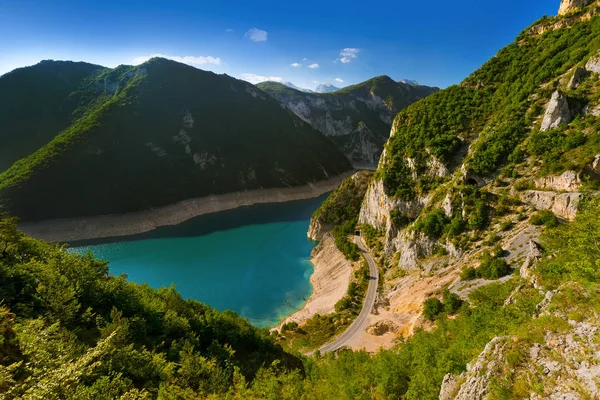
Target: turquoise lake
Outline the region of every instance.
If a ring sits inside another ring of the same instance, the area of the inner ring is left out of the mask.
[[[328,195],[313,199],[275,204],[264,204],[201,216],[175,226],[163,227],[148,233],[120,238],[72,243],[71,251],[82,253],[90,251],[97,257],[109,261],[109,272],[114,275],[126,274],[132,282],[146,283],[155,288],[174,284],[183,297],[199,300],[220,310],[232,309],[258,327],[272,326],[282,318],[301,308],[312,291],[309,279],[313,271],[310,254],[316,243],[306,237],[310,216]]]

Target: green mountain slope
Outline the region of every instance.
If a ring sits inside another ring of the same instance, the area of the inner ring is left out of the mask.
[[[0,171],[7,169],[11,164],[33,152],[49,142],[62,130],[69,126],[73,119],[73,113],[81,104],[69,96],[80,87],[85,78],[104,69],[104,67],[80,62],[48,61],[43,61],[34,66],[15,70],[0,77],[0,143]]]
[[[218,75],[164,59],[153,59],[137,67],[122,66],[102,73],[87,82],[73,95],[85,100],[87,106],[79,119],[44,146],[0,175],[0,192],[10,212],[26,220],[35,220],[129,212],[168,204],[194,197],[251,189],[299,185],[332,176],[351,168],[349,162],[328,139],[285,109],[276,101],[250,84],[222,75]]]
[[[268,330],[259,330],[231,311],[220,312],[194,300],[185,300],[172,288],[153,289],[146,285],[138,285],[127,281],[125,276],[109,276],[107,263],[85,256],[69,254],[63,248],[31,239],[16,230],[14,219],[0,219],[0,381],[0,397],[7,399],[28,398],[59,399],[101,399],[118,398],[128,392],[128,399],[157,398],[187,398],[226,393],[234,381],[252,380],[263,366],[278,365],[281,370],[295,369],[303,371],[302,362],[297,358],[284,352],[269,335]]]
[[[350,86],[332,93],[304,93],[274,82],[264,82],[256,85],[282,102],[285,106],[311,125],[331,138],[350,159],[356,162],[375,164],[379,158],[384,144],[388,139],[393,118],[399,111],[439,89],[425,86],[413,86],[400,82],[396,82],[386,76],[380,76],[356,85]]]

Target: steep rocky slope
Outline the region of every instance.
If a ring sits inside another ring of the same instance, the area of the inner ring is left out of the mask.
[[[351,169],[349,161],[327,138],[287,110],[283,109],[278,102],[252,85],[223,75],[218,75],[164,59],[153,59],[137,67],[121,66],[111,70],[101,70],[85,81],[74,94],[82,105],[72,123],[44,146],[14,164],[0,176],[0,194],[9,212],[26,220],[37,220],[131,212],[169,204],[195,197],[253,189],[301,185],[330,177]]]
[[[439,89],[425,86],[414,86],[406,83],[396,82],[384,75],[331,93],[305,93],[291,89],[281,84],[273,82],[264,82],[257,86],[283,103],[286,107],[315,128],[331,138],[346,155],[355,162],[372,164],[376,163],[389,136],[390,125],[397,112],[418,100],[438,90]]]
[[[358,223],[378,260],[384,280],[375,313],[370,316],[371,328],[352,346],[375,352],[379,346],[394,347],[394,337],[416,335],[406,343],[393,348],[400,356],[398,374],[408,380],[400,393],[407,398],[477,399],[500,398],[597,398],[600,370],[597,360],[598,305],[596,299],[600,250],[597,245],[600,232],[597,207],[600,184],[600,30],[599,2],[563,2],[559,16],[542,18],[459,85],[437,92],[401,111],[394,120],[389,139],[363,199]]]

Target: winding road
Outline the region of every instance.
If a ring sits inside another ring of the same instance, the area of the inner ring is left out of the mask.
[[[363,255],[369,264],[370,275],[370,279],[362,310],[358,316],[346,330],[332,342],[322,346],[319,350],[323,353],[334,351],[345,346],[360,333],[367,329],[368,317],[372,310],[374,305],[378,287],[378,282],[379,278],[377,265],[369,253],[366,247],[363,243],[360,236],[355,236],[354,240]]]

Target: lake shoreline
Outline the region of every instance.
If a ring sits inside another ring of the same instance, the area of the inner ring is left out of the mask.
[[[346,293],[351,279],[352,265],[335,245],[334,237],[330,233],[326,233],[319,243],[313,250],[310,261],[313,265],[314,269],[311,275],[310,280],[312,291],[311,295],[300,309],[289,315],[278,324],[274,329],[280,329],[283,324],[290,322],[297,322],[300,326],[317,314],[323,315],[327,315],[335,312],[335,305]]]
[[[175,204],[148,210],[131,213],[115,215],[105,215],[79,218],[61,219],[23,223],[19,224],[19,229],[32,237],[50,242],[73,242],[77,241],[128,236],[148,232],[162,226],[176,225],[198,216],[224,211],[246,206],[269,203],[279,203],[314,198],[336,189],[342,181],[356,172],[352,170],[325,180],[294,187],[262,189],[209,196],[186,200]]]

